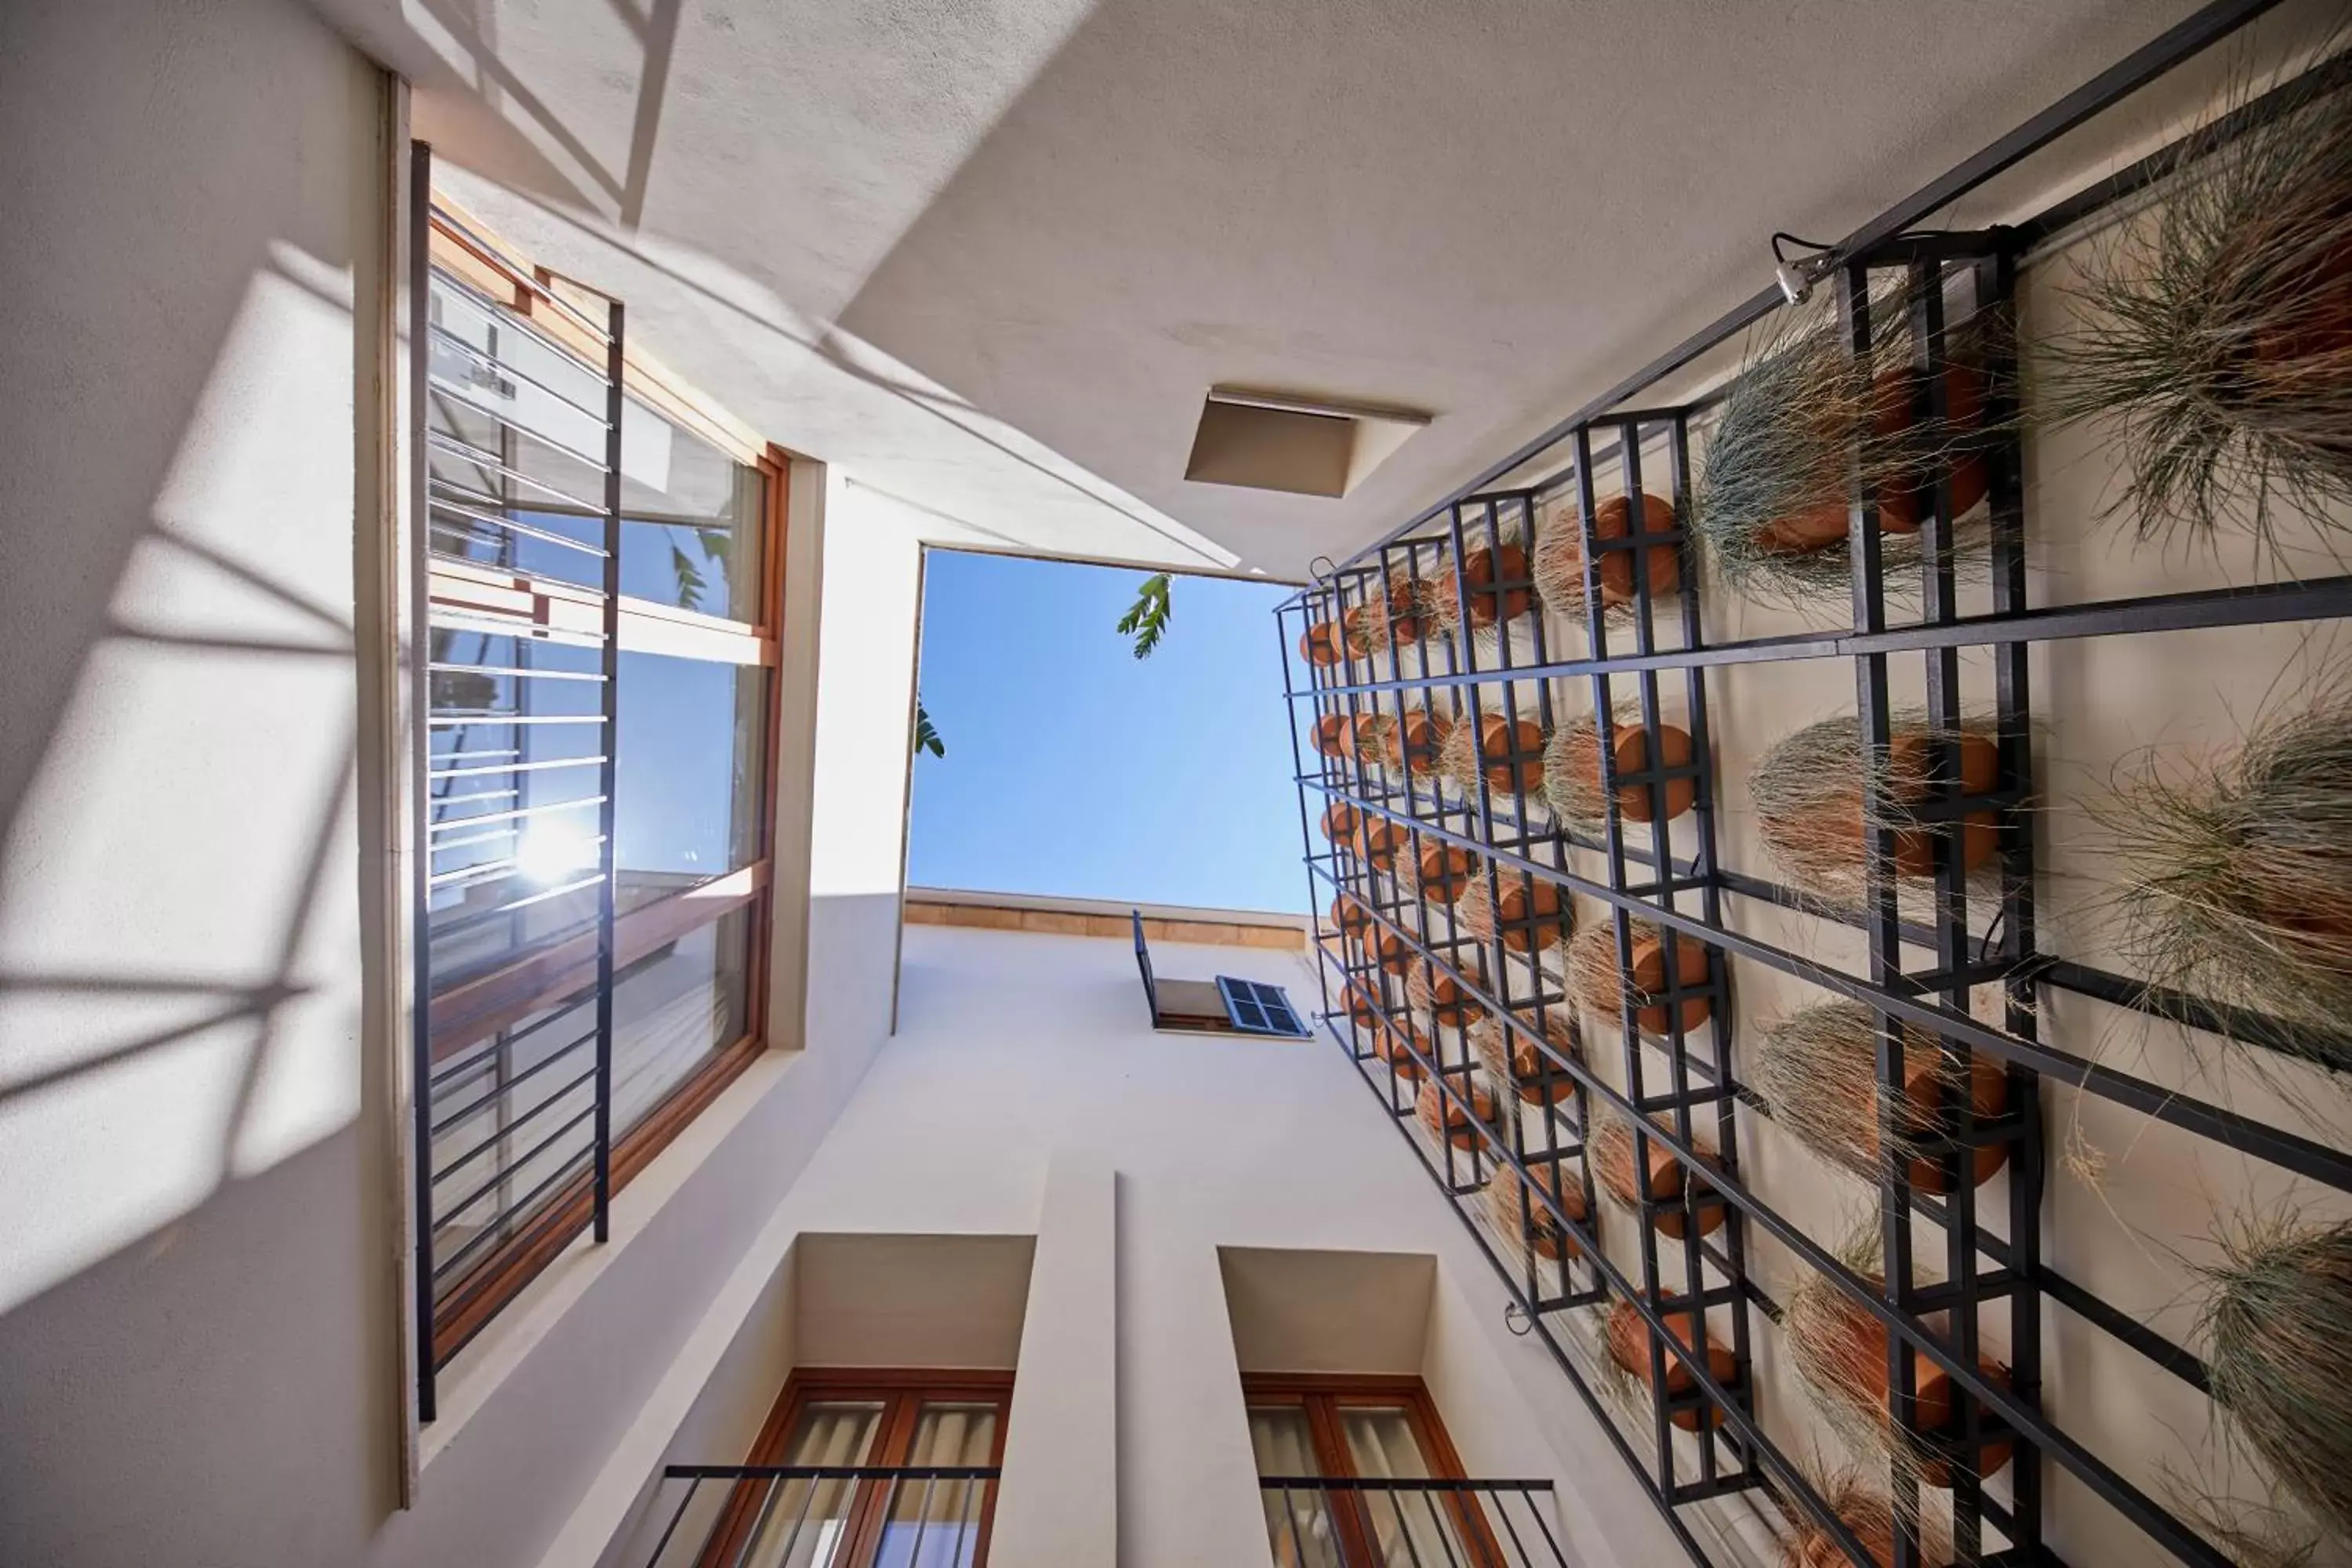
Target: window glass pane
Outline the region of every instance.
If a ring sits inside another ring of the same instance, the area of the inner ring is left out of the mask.
[[[637,1124],[714,1053],[741,1038],[748,1027],[751,921],[747,910],[738,910],[698,929],[629,965],[616,980],[614,1003],[614,1054],[612,1121],[616,1136]]]
[[[800,1478],[751,1486],[746,1493],[753,1501],[742,1546],[730,1561],[750,1568],[829,1568],[845,1562],[857,1485],[854,1479]],[[885,1406],[878,1400],[812,1401],[803,1407],[777,1462],[790,1466],[838,1467],[872,1465]]]
[[[1370,1479],[1427,1479],[1431,1472],[1417,1441],[1408,1412],[1402,1407],[1342,1406],[1337,1414],[1357,1475]]]
[[[760,609],[758,590],[763,562],[764,478],[756,468],[742,464],[634,398],[628,398],[623,420],[623,514],[622,583],[624,594],[745,623],[756,622]]]
[[[600,367],[592,367],[446,278],[432,282],[427,458],[437,502],[432,545],[440,552],[583,584],[602,584],[602,561],[562,542],[601,547],[604,539],[606,384]],[[746,623],[757,620],[764,548],[765,477],[633,396],[625,396],[622,429],[623,595]],[[497,526],[500,514],[529,525],[529,532]]]
[[[883,1531],[876,1560],[878,1568],[967,1568],[976,1554],[986,1492],[985,1483],[966,1480],[907,1479],[894,1483],[887,1495]],[[912,1467],[985,1467],[991,1462],[999,1412],[995,1404],[928,1401],[919,1409],[907,1463]]]
[[[1458,1561],[1471,1561],[1462,1542],[1454,1499],[1434,1491],[1401,1490],[1363,1494],[1377,1563],[1396,1565]],[[1410,1415],[1403,1407],[1341,1406],[1337,1414],[1356,1474],[1367,1479],[1425,1479],[1432,1471],[1418,1442]]]
[[[1339,1568],[1339,1549],[1330,1498],[1318,1491],[1293,1487],[1262,1489],[1262,1502],[1276,1562],[1283,1568]],[[1315,1451],[1307,1418],[1302,1407],[1252,1407],[1248,1414],[1252,1444],[1261,1476],[1308,1477],[1326,1473]]]
[[[762,667],[708,662],[640,652],[621,655],[616,853],[624,883],[651,890],[688,886],[746,866],[758,857],[768,673]]]
[[[575,1199],[592,1156],[595,1012],[591,994],[534,1014],[438,1063],[433,1075],[433,1211],[436,1293],[446,1298],[556,1204]],[[614,986],[614,1130],[616,1137],[636,1123],[714,1052],[740,1038],[746,1027],[751,921],[740,910],[687,934],[621,971]]]

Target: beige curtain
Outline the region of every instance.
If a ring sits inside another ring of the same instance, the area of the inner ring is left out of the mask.
[[[876,1558],[877,1568],[971,1568],[977,1548],[988,1483],[967,1480],[907,1479],[897,1482],[889,1497],[883,1534]],[[910,1467],[965,1468],[988,1466],[994,1449],[998,1411],[992,1405],[928,1402],[919,1409],[908,1461]]]

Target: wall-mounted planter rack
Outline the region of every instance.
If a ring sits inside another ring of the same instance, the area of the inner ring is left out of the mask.
[[[2045,996],[2063,993],[2242,1038],[2293,1037],[2302,1026],[2221,1006],[2054,952],[2037,917],[2035,711],[2036,645],[2334,618],[2352,612],[2352,576],[2035,606],[2013,342],[1972,329],[2010,319],[2022,261],[2036,245],[2158,177],[2161,153],[2013,227],[1922,234],[1918,225],[2272,8],[2242,0],[2202,11],[1835,247],[1833,324],[1850,353],[1898,339],[1915,420],[1954,417],[1948,363],[1969,342],[1969,455],[1909,498],[1916,534],[1882,517],[1882,497],[1850,485],[1843,625],[1710,642],[1703,596],[1722,592],[1693,533],[1694,445],[1715,402],[1647,406],[1658,387],[1780,306],[1763,292],[1290,600],[1278,612],[1313,892],[1328,1020],[1696,1563],[1734,1560],[1697,1516],[1728,1497],[1769,1499],[1782,1528],[1824,1535],[1853,1561],[2050,1563],[2048,1487],[2060,1473],[2136,1528],[2150,1559],[2223,1565],[2231,1555],[2045,1408],[2046,1323],[2062,1315],[2137,1353],[2156,1374],[2205,1388],[2201,1361],[2050,1260],[2046,1109],[2053,1089],[2096,1097],[2335,1193],[2352,1193],[2352,1153],[2260,1116],[2124,1071],[2074,1043],[2044,1039]],[[1927,1038],[1961,1085],[1997,1076],[1982,1096],[1945,1092],[1930,1157],[1884,1162],[1874,1235],[1822,1241],[1777,1206],[1743,1163],[1742,1132],[1769,1108],[1740,1074],[1732,988],[1752,964],[1866,1007],[1876,1021],[1877,1115],[1920,1094],[1904,1041]],[[1961,825],[1913,839],[1853,801],[1855,897],[1840,900],[1725,858],[1714,700],[1738,667],[1849,664],[1855,754],[1878,765],[1924,731],[1925,784],[1901,804],[1910,821]],[[1755,1267],[1767,1237],[1879,1339],[1894,1445],[1926,1463],[1892,1467],[1893,1539],[1872,1540],[1756,1394],[1759,1357],[1786,1354],[1787,1309]],[[1758,915],[1790,910],[1857,933],[1860,971],[1819,959]],[[1556,816],[1536,780],[1585,768],[1598,821]],[[1515,1065],[1503,1079],[1472,1042],[1476,1028],[1501,1029]],[[1598,1322],[1612,1308],[1634,1342],[1612,1373]],[[1355,812],[1329,843],[1310,826],[1338,804]],[[1576,900],[1601,910],[1570,945],[1566,912]],[[1638,1243],[1605,1247],[1601,1215],[1615,1212]],[[1948,1543],[1923,1550],[1919,1490]],[[1443,870],[1447,848],[1470,856],[1466,889]],[[1561,619],[1581,624],[1584,653],[1557,647]],[[1982,769],[1961,756],[1963,727],[1982,732]],[[1426,1083],[1451,1110],[1415,1114]],[[1469,1001],[1433,1014],[1432,986]],[[1573,1015],[1615,1027],[1574,1035]]]

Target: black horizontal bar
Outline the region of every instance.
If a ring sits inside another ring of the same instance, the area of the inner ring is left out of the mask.
[[[1373,1491],[1475,1491],[1479,1490],[1549,1491],[1555,1489],[1549,1479],[1498,1479],[1361,1478],[1260,1476],[1260,1489],[1285,1488],[1297,1489]]]
[[[1993,1028],[1968,1016],[1937,1007],[1688,914],[1653,904],[1560,868],[1550,867],[1433,824],[1417,821],[1337,789],[1310,783],[1308,787],[1537,878],[1720,948],[1728,954],[1748,958],[2006,1061],[2050,1076],[2340,1190],[2352,1192],[2352,1155],[2043,1044]]]
[[[594,1037],[593,1030],[551,1050],[537,1062],[504,1080],[461,1109],[436,1121],[430,1129],[432,1136],[437,1139],[525,1083]],[[469,1060],[467,1079],[496,1061],[497,1048]],[[444,1080],[436,1078],[435,1086],[436,1092],[466,1079]],[[511,1047],[512,1038],[498,1043],[499,1047]],[[508,1133],[520,1121],[500,1130]]]
[[[1293,705],[1302,700],[1632,672],[1864,656],[1871,654],[2061,640],[2075,637],[2210,628],[2352,616],[2352,575],[2189,592],[1958,617],[1940,624],[1922,623],[1870,633],[1823,630],[1656,651],[1304,688],[1289,694]]]
[[[709,1465],[690,1464],[665,1466],[665,1478],[690,1479],[838,1479],[982,1480],[1001,1479],[1001,1467],[910,1467]]]

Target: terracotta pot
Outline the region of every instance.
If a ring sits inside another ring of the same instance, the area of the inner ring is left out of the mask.
[[[1436,1026],[1466,1029],[1486,1016],[1486,1009],[1450,975],[1435,969],[1425,958],[1415,963],[1406,981],[1407,1001],[1416,1011],[1429,1015]]]
[[[1624,1205],[1636,1208],[1642,1200],[1633,1166],[1634,1139],[1630,1129],[1612,1120],[1605,1131],[1588,1146],[1596,1180]],[[1711,1235],[1724,1224],[1727,1207],[1721,1201],[1706,1202],[1711,1191],[1702,1180],[1691,1205],[1660,1209],[1653,1215],[1652,1227],[1663,1236],[1682,1238],[1696,1214],[1698,1236]],[[1645,1140],[1647,1190],[1654,1202],[1680,1205],[1685,1197],[1690,1176],[1679,1158],[1654,1140]],[[1701,1152],[1701,1163],[1712,1168],[1714,1162]]]
[[[1415,863],[1416,883],[1423,899],[1452,906],[1469,889],[1475,866],[1471,854],[1442,840],[1429,839],[1422,844]]]
[[[1409,1086],[1419,1085],[1427,1073],[1422,1058],[1433,1059],[1433,1049],[1424,1033],[1409,1019],[1387,1019],[1381,1027],[1373,1033],[1371,1045],[1374,1056],[1391,1065],[1399,1079]],[[1408,1041],[1412,1048],[1405,1048]]]
[[[1784,1548],[1785,1561],[1793,1568],[1850,1568],[1851,1559],[1834,1539],[1792,1506],[1788,1510],[1793,1531]],[[1885,1506],[1870,1507],[1839,1506],[1831,1499],[1842,1522],[1853,1532],[1878,1568],[1891,1568],[1895,1552],[1895,1529],[1892,1510]]]
[[[1583,1257],[1583,1247],[1544,1207],[1540,1199],[1529,1195],[1524,1215],[1521,1207],[1522,1183],[1508,1166],[1498,1166],[1487,1189],[1488,1215],[1507,1236],[1517,1226],[1524,1241],[1538,1256],[1554,1262]],[[1532,1155],[1528,1157],[1530,1176],[1535,1185],[1555,1196],[1564,1213],[1579,1224],[1589,1222],[1589,1214],[1581,1184],[1571,1175],[1563,1193],[1559,1165],[1540,1163]]]
[[[1621,780],[1651,768],[1646,731],[1641,724],[1617,725],[1612,748],[1613,769]],[[1619,813],[1625,820],[1645,824],[1654,819],[1654,792],[1651,784],[1621,783],[1615,794]],[[1579,771],[1573,784],[1578,794],[1596,802],[1602,798],[1599,747],[1576,746],[1573,758]],[[1694,754],[1694,743],[1687,731],[1662,722],[1659,728],[1663,768],[1687,766]],[[1664,781],[1666,815],[1669,821],[1685,814],[1696,800],[1696,779],[1681,777]]]
[[[1353,738],[1355,751],[1362,761],[1370,765],[1394,770],[1402,766],[1401,727],[1397,719],[1388,714],[1371,713],[1357,718],[1354,722]]]
[[[1996,785],[1999,774],[1999,750],[1994,741],[1982,735],[1964,733],[1958,737],[1958,771],[1964,793],[1989,794]],[[1993,858],[1999,851],[1999,816],[1995,811],[1971,812],[1965,816],[1958,842],[1963,870],[1973,870]],[[1936,834],[1932,826],[1899,830],[1894,835],[1895,865],[1900,875],[1927,876],[1933,874]],[[1927,773],[1929,747],[1927,738],[1919,734],[1895,735],[1890,742],[1890,770],[1898,777]]]
[[[1631,1304],[1622,1300],[1613,1304],[1606,1321],[1605,1337],[1612,1361],[1640,1379],[1645,1386],[1653,1386],[1650,1355],[1653,1331]],[[1738,1362],[1732,1352],[1707,1334],[1697,1314],[1685,1310],[1660,1313],[1668,1331],[1682,1345],[1703,1355],[1708,1374],[1717,1384],[1727,1387],[1738,1374]],[[1669,1351],[1663,1352],[1666,1397],[1689,1394],[1697,1385],[1690,1372]],[[1672,1423],[1684,1431],[1696,1431],[1700,1424],[1700,1408],[1688,1406],[1671,1413]],[[1706,1407],[1711,1426],[1724,1422],[1723,1412],[1710,1403]]]
[[[1939,1118],[1940,1054],[1932,1047],[1907,1047],[1904,1083],[1914,1127],[1932,1127]],[[2007,1109],[2007,1078],[2000,1064],[1979,1053],[1972,1057],[1969,1073],[1969,1095],[1974,1117],[1980,1121],[1998,1116]],[[1907,1183],[1920,1192],[1941,1194],[1951,1188],[1940,1162],[1916,1157],[1908,1162]],[[1980,1185],[2006,1163],[2011,1145],[2004,1142],[1976,1148],[1970,1166],[1970,1185]],[[1874,1156],[1878,1148],[1878,1121],[1875,1103],[1855,1108],[1867,1144]]]
[[[1533,608],[1534,601],[1528,559],[1524,546],[1515,542],[1505,542],[1494,550],[1474,549],[1468,556],[1462,577],[1469,592],[1473,624],[1481,626],[1526,615]]]
[[[1387,1026],[1388,1020],[1377,993],[1362,980],[1350,980],[1343,992],[1343,1003],[1352,1022],[1358,1026],[1376,1036]]]
[[[1507,1031],[1497,1026],[1483,1033],[1479,1042],[1481,1058],[1492,1077],[1511,1083],[1522,1103],[1533,1106],[1558,1106],[1573,1102],[1579,1088],[1575,1078],[1555,1065],[1532,1040],[1515,1031]],[[1581,1060],[1580,1041],[1567,1008],[1556,1009],[1544,1031],[1547,1041],[1559,1056],[1573,1060]],[[1533,1026],[1534,1019],[1521,1013],[1521,1021]]]
[[[1482,544],[1468,551],[1461,578],[1463,588],[1457,595],[1455,574],[1449,568],[1436,574],[1427,581],[1426,595],[1432,617],[1441,628],[1456,625],[1465,602],[1470,626],[1480,628],[1528,613],[1535,602],[1527,552],[1518,544],[1507,542],[1496,551]]]
[[[1355,838],[1363,823],[1362,814],[1355,807],[1344,802],[1334,802],[1327,807],[1320,820],[1321,830],[1325,837],[1336,846],[1349,845]]]
[[[1620,604],[1634,602],[1634,555],[1642,556],[1649,590],[1654,598],[1673,594],[1678,586],[1678,548],[1668,542],[1633,551],[1602,551],[1599,572],[1604,603]],[[1633,536],[1631,506],[1627,497],[1619,493],[1597,503],[1594,512],[1594,535],[1602,542]],[[1645,491],[1642,496],[1641,533],[1670,533],[1677,527],[1671,501]]]
[[[1328,911],[1329,922],[1344,935],[1360,938],[1370,928],[1372,921],[1370,913],[1354,899],[1345,894],[1335,896]]]
[[[1630,1127],[1612,1117],[1589,1143],[1588,1150],[1595,1181],[1627,1206],[1638,1206],[1645,1198],[1658,1202],[1678,1201],[1685,1190],[1685,1169],[1673,1152],[1655,1141],[1643,1141],[1646,1181],[1638,1180],[1634,1173],[1635,1139]]]
[[[1515,722],[1498,714],[1487,714],[1481,718],[1478,730],[1478,761],[1489,790],[1508,795],[1534,795],[1542,787],[1544,736],[1540,727],[1531,720],[1521,718]]]
[[[1583,532],[1574,504],[1559,510],[1538,537],[1535,565],[1550,609],[1571,619],[1581,619],[1585,606]],[[1598,574],[1603,605],[1623,605],[1634,600],[1634,555],[1642,556],[1653,597],[1673,594],[1679,583],[1678,546],[1668,542],[1636,551],[1602,551]],[[1601,500],[1594,510],[1594,534],[1601,540],[1623,539],[1631,533],[1632,508],[1622,494]],[[1670,501],[1645,492],[1643,497],[1642,531],[1645,533],[1671,531],[1676,524]]]
[[[1843,494],[1767,524],[1758,539],[1767,552],[1803,554],[1829,547],[1850,537],[1850,501]],[[1880,437],[1895,437],[1912,427],[1916,418],[1913,395],[1920,373],[1890,370],[1874,383],[1874,422]],[[1948,425],[1962,431],[1981,424],[1986,380],[1979,368],[1948,361],[1945,368]],[[1881,532],[1916,532],[1933,501],[1927,489],[1886,485],[1878,496],[1878,522]],[[1958,519],[1984,499],[1988,487],[1988,469],[1981,453],[1969,453],[1954,465],[1951,474],[1953,516]]]
[[[1355,744],[1355,727],[1352,721],[1345,714],[1327,714],[1318,720],[1314,732],[1314,743],[1317,751],[1328,757],[1345,758],[1353,752]]]
[[[1663,936],[1637,936],[1633,944],[1633,978],[1638,996],[1658,995],[1667,989],[1664,945]],[[1696,939],[1685,936],[1676,939],[1676,959],[1681,986],[1687,987],[1705,985],[1708,978],[1707,948]],[[1645,1032],[1663,1035],[1669,1032],[1669,1009],[1664,1004],[1641,1006],[1637,1014],[1638,1027]],[[1687,1033],[1709,1018],[1711,1006],[1707,996],[1687,997],[1681,1005],[1681,1026]]]
[[[2294,277],[2279,279],[2273,286],[2278,295],[2300,301],[2285,323],[2257,324],[2251,340],[2252,357],[2264,366],[2290,365],[2298,361],[2352,353],[2352,247],[2338,243],[2303,261]],[[2351,216],[2352,197],[2339,194],[2332,221],[2340,226]]]
[[[1859,868],[1866,859],[1864,787],[1859,781],[1820,806],[1821,816],[1834,816],[1834,822],[1816,821],[1801,826],[1796,836],[1825,846],[1824,858],[1844,858],[1845,863]],[[1991,739],[1972,732],[1957,736],[1959,771],[1963,791],[1971,794],[1990,793],[1999,776],[1999,749]],[[1934,823],[1896,828],[1893,835],[1893,861],[1898,876],[1917,878],[1933,876],[1936,842],[1940,836]],[[1989,810],[1966,814],[1958,840],[1962,872],[1973,872],[1999,854],[1999,813]],[[1889,747],[1889,772],[1896,778],[1925,775],[1928,763],[1928,737],[1914,732],[1892,735]]]
[[[1404,830],[1388,818],[1367,818],[1356,840],[1360,853],[1370,864],[1381,870],[1392,869],[1396,856],[1403,843]]]
[[[1823,1331],[1826,1342],[1814,1352],[1830,1363],[1839,1389],[1865,1399],[1874,1412],[1889,1411],[1888,1330],[1866,1310],[1841,1295],[1824,1315],[1835,1330]],[[1959,1394],[1948,1373],[1916,1348],[1911,1352],[1916,1428],[1923,1433],[1957,1435]],[[2004,1437],[1986,1444],[1982,1451],[1982,1478],[1997,1474],[2011,1459],[2014,1444]],[[1938,1458],[1924,1463],[1920,1479],[1930,1487],[1948,1488],[1950,1484],[1950,1466]],[[1990,1358],[1979,1357],[1979,1375],[1998,1387],[2009,1386],[2008,1368]]]
[[[1365,950],[1375,960],[1381,970],[1391,974],[1402,976],[1407,973],[1414,959],[1413,950],[1404,939],[1394,932],[1383,928],[1368,932],[1364,940]]]
[[[1405,714],[1402,728],[1402,749],[1417,773],[1433,771],[1436,758],[1454,727],[1452,718],[1423,709],[1413,709]]]
[[[1524,953],[1558,945],[1567,934],[1566,906],[1559,888],[1544,880],[1522,884],[1516,874],[1498,871],[1498,910],[1489,906],[1483,880],[1475,880],[1456,907],[1463,931],[1481,941],[1494,941],[1498,932],[1505,948]]]
[[[1424,1081],[1418,1091],[1417,1110],[1423,1125],[1433,1134],[1438,1134],[1442,1117],[1444,1135],[1458,1149],[1468,1151],[1475,1149],[1480,1137],[1472,1121],[1491,1128],[1495,1123],[1495,1110],[1492,1096],[1483,1085],[1471,1084],[1465,1094],[1471,1104],[1467,1114],[1461,1104],[1444,1096],[1434,1081]],[[1457,1082],[1454,1086],[1458,1093],[1462,1086]]]
[[[1338,622],[1319,621],[1309,626],[1302,635],[1297,646],[1301,657],[1312,666],[1326,668],[1341,664],[1350,651],[1344,630]]]

